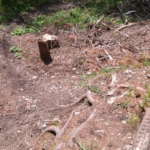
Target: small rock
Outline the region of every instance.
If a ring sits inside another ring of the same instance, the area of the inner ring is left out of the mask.
[[[42,127],[44,128],[48,125],[45,124],[43,124]]]
[[[71,69],[75,71],[77,69],[75,68]]]
[[[38,76],[33,76],[32,79],[36,79],[37,77]]]
[[[134,73],[130,70],[126,70],[124,73],[128,74],[129,73]]]
[[[123,124],[127,124],[125,123],[128,121],[124,120],[122,122]]]
[[[132,150],[132,145],[126,145],[124,148],[124,150]]]
[[[79,115],[81,113],[79,112],[75,112],[75,115]]]
[[[98,130],[96,131],[94,132],[96,133],[104,133],[104,130]]]
[[[136,98],[142,97],[141,96],[141,94],[138,90],[136,93]]]
[[[88,75],[92,74],[90,73],[92,72],[87,72]]]

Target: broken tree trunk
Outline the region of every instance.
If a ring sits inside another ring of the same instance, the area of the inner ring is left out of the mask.
[[[42,38],[38,40],[38,44],[39,48],[40,56],[42,60],[45,64],[50,64],[52,61],[52,59],[50,55],[50,49],[52,49],[54,47],[58,47],[59,45],[58,39],[57,36],[53,35],[45,34]]]

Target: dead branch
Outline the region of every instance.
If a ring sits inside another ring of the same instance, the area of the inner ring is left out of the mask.
[[[118,31],[123,29],[129,27],[136,25],[138,23],[130,23],[127,25],[122,26],[117,29],[116,30],[117,33]]]
[[[94,109],[94,110],[85,122],[78,127],[72,130],[73,131],[69,134],[70,138],[67,145],[71,147],[73,146],[73,139],[79,132],[81,130],[86,126],[89,121],[91,121],[95,114],[96,114],[97,110],[98,109]]]

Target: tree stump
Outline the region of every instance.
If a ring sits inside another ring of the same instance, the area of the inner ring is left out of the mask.
[[[38,44],[39,48],[40,56],[42,60],[45,64],[50,64],[52,61],[52,59],[50,55],[50,49],[55,48],[53,47],[58,47],[59,45],[58,39],[57,36],[53,35],[45,34],[42,38],[38,40]]]

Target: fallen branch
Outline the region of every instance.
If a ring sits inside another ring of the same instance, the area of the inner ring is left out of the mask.
[[[125,28],[130,27],[137,24],[138,23],[130,23],[130,24],[119,27],[116,31],[117,33],[120,29],[121,30]]]
[[[78,127],[72,130],[73,131],[69,134],[70,138],[67,145],[71,147],[73,146],[73,139],[79,132],[81,130],[86,126],[89,121],[91,121],[97,111],[97,109],[94,109],[94,110],[85,122]]]

